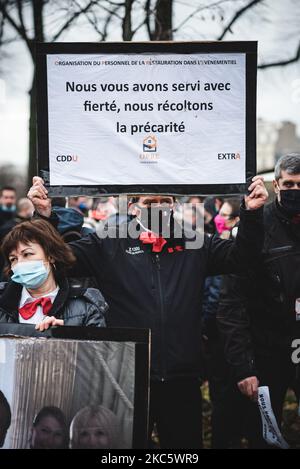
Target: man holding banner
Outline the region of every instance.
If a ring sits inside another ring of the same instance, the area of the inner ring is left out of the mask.
[[[255,175],[241,209],[239,234],[234,241],[205,236],[200,232],[194,232],[194,242],[174,219],[175,202],[172,195],[227,194],[244,194],[248,180],[256,174],[256,86],[257,42],[174,42],[146,43],[56,44],[38,44],[37,51],[39,177],[35,177],[28,195],[39,214],[57,226],[57,219],[51,211],[50,196],[139,194],[130,200],[129,211],[134,217],[131,221],[70,243],[77,261],[70,276],[94,276],[110,307],[107,323],[108,327],[127,327],[152,329],[151,357],[150,432],[156,422],[161,448],[199,448],[202,444],[202,426],[200,380],[203,369],[201,338],[201,313],[205,276],[243,271],[259,261],[264,238],[262,208],[268,196],[262,178]]]
[[[109,229],[106,238],[94,233],[78,241],[70,243],[77,261],[70,275],[75,276],[94,276],[110,307],[107,323],[109,327],[150,328],[152,333],[150,409],[150,431],[156,422],[161,448],[200,448],[202,444],[202,416],[200,382],[203,366],[201,347],[201,309],[205,276],[244,271],[258,262],[263,244],[263,208],[268,196],[262,177],[256,176],[249,187],[249,195],[245,196],[241,208],[239,232],[235,240],[225,240],[215,237],[204,237],[202,246],[192,249],[186,249],[186,240],[175,236],[173,230],[168,238],[161,236],[164,231],[159,228],[153,233],[153,213],[159,212],[160,226],[173,224],[174,199],[170,196],[151,195],[138,197],[130,202],[131,212],[136,215],[133,221],[139,232],[139,237],[120,236],[122,224],[111,236]],[[28,195],[39,215],[49,220],[54,225],[58,225],[56,216],[51,210],[51,202],[43,180],[36,176]]]

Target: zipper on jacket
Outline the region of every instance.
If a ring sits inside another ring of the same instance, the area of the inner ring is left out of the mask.
[[[162,289],[161,280],[161,270],[160,259],[159,254],[155,254],[155,261],[157,268],[158,279],[159,295],[160,302],[161,324],[161,365],[162,375],[160,379],[162,382],[165,381],[166,373],[166,365],[165,344],[164,322],[164,305]]]

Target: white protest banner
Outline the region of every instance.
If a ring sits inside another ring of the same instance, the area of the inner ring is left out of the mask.
[[[246,176],[253,175],[255,168],[255,123],[248,119],[255,117],[255,83],[249,83],[249,60],[242,43],[207,43],[204,52],[201,42],[189,51],[189,42],[177,51],[176,43],[152,44],[150,49],[135,54],[136,44],[119,44],[107,50],[107,46],[95,53],[88,44],[79,50],[76,46],[66,48],[59,44],[47,45],[40,54],[38,63],[39,77],[39,163],[41,174],[51,186],[65,187],[67,194],[74,189],[84,187],[107,193],[132,192],[196,193],[200,191],[210,193],[227,192],[241,193],[245,190]],[[245,43],[252,52],[252,71],[255,80],[254,60],[256,45]],[[227,44],[242,44],[229,50]],[[247,105],[250,113],[247,118]]]
[[[288,444],[283,437],[278,426],[271,404],[270,395],[268,386],[262,386],[258,388],[258,404],[261,416],[263,428],[263,437],[268,444],[271,445],[276,446],[282,449],[288,449],[289,445]]]

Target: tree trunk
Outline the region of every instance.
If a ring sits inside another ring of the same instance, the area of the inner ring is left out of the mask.
[[[132,6],[134,2],[134,0],[125,0],[125,11],[123,20],[122,25],[122,37],[123,41],[131,41],[132,39],[133,34],[132,29],[132,19],[131,21]]]
[[[28,179],[27,183],[29,188],[32,184],[32,177],[37,174],[37,131],[36,108],[36,67],[34,62],[35,58],[34,51],[31,49],[31,53],[33,61],[33,66],[34,68],[32,86],[30,92],[30,106],[29,129],[29,154],[28,175]],[[44,4],[44,0],[32,0],[32,9],[34,29],[34,42],[44,42],[43,10]]]
[[[158,41],[162,40],[166,40],[171,41],[173,38],[172,26],[173,12],[173,0],[157,0],[155,11],[156,11],[155,22],[155,27],[154,40]]]
[[[34,69],[34,76],[31,89],[29,93],[30,97],[30,106],[29,129],[29,155],[28,174],[28,178],[27,182],[28,188],[32,185],[32,180],[33,176],[37,175],[37,132],[36,109],[36,74]]]

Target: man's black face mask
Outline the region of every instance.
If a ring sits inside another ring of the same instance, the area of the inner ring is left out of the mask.
[[[152,206],[151,208],[141,207],[137,204],[137,206],[141,212],[138,217],[142,225],[153,232],[158,234],[164,237],[168,238],[172,236],[173,230],[174,221],[173,216],[173,209],[168,206]]]
[[[296,189],[289,189],[285,190],[280,190],[280,201],[281,205],[283,208],[289,215],[294,216],[300,214],[300,190]]]

